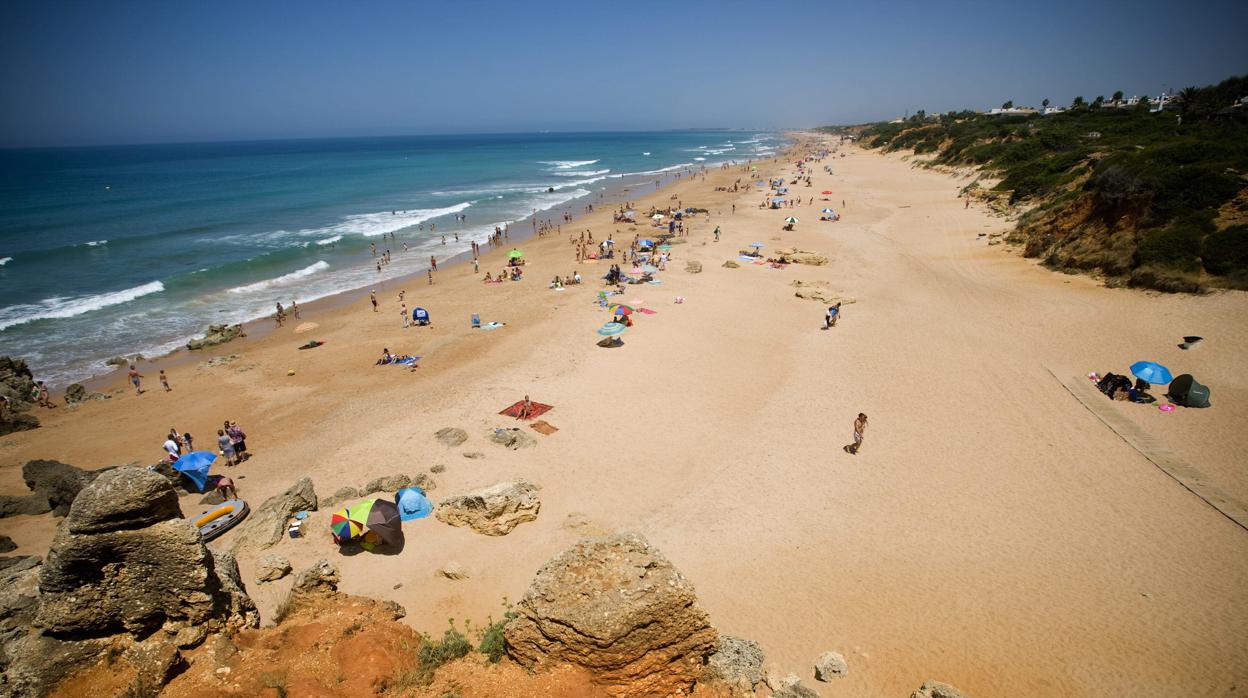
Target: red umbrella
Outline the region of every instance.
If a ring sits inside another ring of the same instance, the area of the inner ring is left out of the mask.
[[[833,192],[829,190],[825,190],[820,193],[823,195],[829,195],[833,194]]]

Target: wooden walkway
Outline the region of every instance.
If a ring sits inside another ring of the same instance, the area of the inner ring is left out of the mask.
[[[1196,468],[1188,464],[1171,451],[1158,439],[1152,436],[1121,414],[1115,404],[1103,394],[1085,376],[1063,380],[1050,370],[1050,374],[1090,411],[1129,445],[1188,490],[1244,529],[1248,531],[1248,507],[1223,491],[1207,476]]]

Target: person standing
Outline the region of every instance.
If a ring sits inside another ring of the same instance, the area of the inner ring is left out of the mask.
[[[136,391],[136,395],[141,395],[141,382],[142,374],[137,370],[136,366],[132,364],[129,368],[128,373],[128,377],[130,381],[134,386]]]
[[[163,445],[163,449],[164,449],[170,462],[176,461],[180,454],[180,448],[176,441],[171,437],[167,437],[167,438]]]
[[[193,438],[192,434],[188,432],[184,432],[182,435],[182,440],[188,453],[194,450],[193,447]]]
[[[402,321],[402,327],[405,329],[409,327],[409,317],[406,305],[405,303],[402,303],[400,312]]]
[[[223,429],[219,429],[217,441],[221,452],[230,467],[236,465],[235,453],[232,442]]]
[[[249,458],[248,450],[245,442],[246,434],[236,422],[231,422],[227,420],[224,425],[225,431],[231,442],[237,462],[241,463]]]
[[[853,443],[844,447],[844,450],[852,455],[856,455],[860,449],[864,438],[865,429],[867,425],[867,415],[864,413],[859,413],[853,425]]]
[[[159,379],[166,392],[170,392],[172,389],[170,385],[166,374],[164,369],[159,370]]]
[[[370,301],[374,312],[378,312],[378,304],[376,296],[376,291],[375,289],[370,292]]]
[[[431,271],[437,271],[437,264],[436,257],[432,256],[431,255],[430,261],[431,267]]]

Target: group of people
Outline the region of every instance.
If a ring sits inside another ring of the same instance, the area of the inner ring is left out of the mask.
[[[239,424],[226,419],[221,428],[217,432],[217,442],[220,453],[226,460],[228,466],[233,466],[248,460],[250,456],[246,442],[246,434]],[[180,432],[174,427],[170,427],[167,437],[162,447],[170,463],[176,460],[180,457],[194,450],[192,433],[186,432]]]
[[[296,301],[292,298],[289,308],[285,308],[280,301],[276,302],[276,308],[274,318],[278,328],[284,326],[288,316],[292,317],[297,320],[300,319],[300,309]]]
[[[136,391],[136,396],[142,394],[141,383],[143,376],[134,364],[130,364],[127,374],[128,379],[134,387]],[[159,369],[158,378],[166,393],[172,391],[168,378],[164,369]]]
[[[561,289],[568,285],[577,285],[582,283],[582,279],[580,273],[575,271],[566,277],[555,276],[549,287],[553,289]]]

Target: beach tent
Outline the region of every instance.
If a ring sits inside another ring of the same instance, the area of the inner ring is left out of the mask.
[[[399,490],[395,495],[395,499],[401,521],[408,521],[426,517],[433,511],[433,505],[426,496],[424,490],[418,487],[407,487]]]
[[[211,464],[218,457],[214,452],[200,450],[191,452],[181,456],[173,463],[172,467],[185,476],[194,484],[199,492],[205,491],[209,468]]]
[[[1210,406],[1210,389],[1196,381],[1191,374],[1181,374],[1170,383],[1168,393],[1171,398],[1178,404],[1189,407],[1205,408]]]
[[[415,307],[412,312],[412,320],[417,323],[426,325],[430,323],[430,316],[427,310],[422,307]]]

